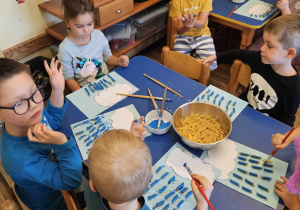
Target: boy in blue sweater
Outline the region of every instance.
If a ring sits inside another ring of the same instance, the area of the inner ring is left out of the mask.
[[[67,139],[65,135],[56,131],[60,125],[67,106],[63,93],[65,85],[64,78],[62,74],[62,66],[58,71],[57,66],[59,61],[51,60],[50,68],[45,60],[45,66],[50,78],[52,87],[52,91],[46,110],[43,104],[44,94],[44,90],[37,87],[33,80],[28,66],[9,59],[0,59],[0,119],[4,121],[1,132],[1,142],[0,146],[1,160],[6,173],[10,176],[15,183],[15,191],[23,203],[30,209],[67,209],[67,208],[60,190],[71,190],[76,188],[81,184],[82,169],[81,157],[76,147],[76,143],[72,138]]]

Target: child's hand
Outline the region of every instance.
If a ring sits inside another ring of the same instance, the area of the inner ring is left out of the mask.
[[[50,65],[50,68],[46,60],[44,61],[44,65],[47,72],[49,76],[52,88],[55,91],[59,91],[63,92],[65,87],[65,81],[64,77],[62,73],[63,66],[61,65],[58,71],[57,67],[59,62],[57,59],[55,62],[55,58],[52,58]]]
[[[274,149],[278,150],[286,148],[288,146],[289,146],[290,143],[292,143],[292,138],[287,138],[285,142],[285,143],[282,144],[283,138],[284,140],[285,135],[279,134],[280,133],[273,135],[271,139],[271,142]]]
[[[185,26],[185,28],[189,30],[194,27],[194,25],[196,20],[196,16],[192,15],[194,16],[191,15],[191,12],[187,17],[184,13],[183,16],[178,18],[178,20],[182,21],[184,26]]]
[[[67,142],[68,141],[66,137],[63,133],[57,131],[49,130],[47,129],[46,124],[39,123],[29,128],[28,129],[27,134],[29,141],[45,144],[52,144],[54,145],[59,144],[63,144]],[[34,133],[34,137],[33,135]]]
[[[127,67],[129,64],[129,59],[127,55],[122,55],[118,57],[118,64],[123,67]]]
[[[140,120],[135,119],[137,120],[134,119],[131,126],[130,132],[140,139],[143,140],[144,140],[144,137],[145,139],[147,133],[146,129],[147,127],[147,123],[145,123],[143,124],[144,117],[142,116],[138,119]]]
[[[279,8],[283,15],[284,14],[289,14],[291,13],[289,7],[289,0],[279,0],[277,3],[277,7]]]
[[[283,200],[285,204],[288,208],[288,209],[293,210],[300,209],[300,206],[299,195],[295,194],[293,194],[287,191],[286,186],[286,181],[287,183],[288,179],[282,176],[281,175],[281,179],[283,180],[283,182],[276,180],[275,188],[274,190],[277,195]]]
[[[204,64],[208,63],[212,63],[217,60],[217,58],[215,54],[213,55],[212,55],[208,57],[201,60],[203,63]]]
[[[207,209],[208,207],[208,205],[205,199],[198,188],[196,184],[194,179],[198,180],[204,191],[208,199],[210,198],[212,192],[214,187],[213,186],[205,176],[201,176],[197,174],[193,174],[192,177],[191,185],[193,193],[197,203],[197,209]]]

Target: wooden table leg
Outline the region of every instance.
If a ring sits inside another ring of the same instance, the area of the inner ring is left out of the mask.
[[[251,28],[244,27],[242,31],[242,37],[241,42],[240,49],[246,49],[252,42],[253,37],[254,35],[255,29],[251,29]]]

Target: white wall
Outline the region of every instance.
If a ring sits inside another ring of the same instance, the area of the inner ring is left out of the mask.
[[[43,2],[43,0],[25,0],[25,3],[18,4],[16,0],[0,0],[0,49],[3,51],[11,47],[43,33],[45,33],[45,28],[57,23],[62,21],[61,20],[49,14],[42,11],[38,8],[38,4]],[[51,56],[49,49],[45,49],[41,51],[41,54]],[[39,55],[39,52],[36,53]]]

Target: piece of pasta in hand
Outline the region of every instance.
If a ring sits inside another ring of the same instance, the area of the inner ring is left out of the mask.
[[[216,120],[216,119],[210,116],[192,113],[192,114],[186,117],[185,119],[181,119],[181,125],[178,129],[179,133],[184,137],[194,142],[201,143],[214,143],[219,141],[224,138],[225,134],[220,125]]]

